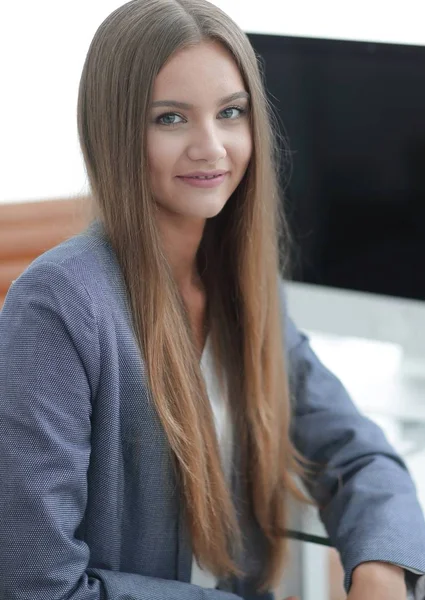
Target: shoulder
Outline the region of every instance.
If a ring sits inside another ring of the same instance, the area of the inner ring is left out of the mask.
[[[89,285],[93,278],[102,274],[102,270],[106,272],[113,266],[115,256],[99,222],[95,221],[79,234],[72,237],[42,254],[34,260],[14,283],[18,282],[21,278],[28,279],[34,278],[36,280],[43,272],[58,271],[66,272],[70,281],[74,280],[84,285]]]
[[[6,297],[4,308],[6,312],[10,307],[12,297],[14,307],[23,302],[27,303],[31,301],[46,302],[52,307],[56,307],[60,312],[72,314],[74,310],[86,308],[95,311],[98,307],[100,298],[105,305],[116,301],[116,297],[123,293],[120,270],[114,253],[99,222],[95,221],[81,233],[72,237],[44,253],[34,260],[12,284]]]

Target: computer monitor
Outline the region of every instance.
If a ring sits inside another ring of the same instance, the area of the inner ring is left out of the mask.
[[[425,47],[293,37],[248,33],[251,43],[263,62],[266,88],[289,146],[290,153],[282,152],[284,200],[293,238],[292,257],[292,278],[297,281],[413,299],[425,300]],[[292,164],[292,172],[288,180],[288,155]]]

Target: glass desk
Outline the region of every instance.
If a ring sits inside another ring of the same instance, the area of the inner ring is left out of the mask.
[[[383,429],[388,439],[405,461],[416,484],[419,500],[425,512],[425,303],[295,283],[287,283],[287,296],[290,315],[300,329],[308,334],[312,348],[322,361],[343,383],[360,411],[373,420]],[[329,600],[330,593],[329,568],[329,548],[325,545],[327,536],[314,507],[293,505],[289,528],[320,543],[290,541],[290,560],[284,582],[277,590],[277,600],[293,594],[305,600]]]

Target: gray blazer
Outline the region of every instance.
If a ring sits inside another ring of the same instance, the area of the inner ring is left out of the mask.
[[[236,595],[251,600],[260,599],[253,586],[262,561],[262,538],[239,493],[237,471],[234,478],[233,494],[246,538],[245,551],[240,560],[248,575],[242,579],[222,582],[217,590],[206,590],[190,584],[192,552],[166,438],[149,398],[144,368],[133,336],[120,271],[115,256],[97,221],[86,231],[49,251],[35,261],[11,286],[0,317],[0,600],[236,600]],[[425,525],[411,478],[377,426],[359,414],[339,382],[317,359],[305,338],[287,317],[285,331],[291,386],[294,399],[293,440],[302,454],[324,467],[317,471],[310,491],[322,508],[321,515],[333,544],[339,549],[346,572],[346,586],[350,584],[352,570],[362,561],[383,560],[425,573]]]

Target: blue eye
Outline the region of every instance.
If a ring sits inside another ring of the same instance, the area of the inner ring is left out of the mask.
[[[228,117],[225,117],[225,119],[230,118],[228,119],[233,120],[240,117],[244,114],[246,113],[246,109],[236,106],[232,106],[223,110],[220,114],[227,113]],[[237,112],[236,116],[231,116],[232,111],[237,111]]]
[[[174,113],[167,113],[160,116],[156,119],[156,123],[161,124],[159,125],[164,125],[168,126],[177,124],[180,121],[171,120],[176,117],[182,120],[180,116],[178,114]]]
[[[169,112],[161,115],[156,118],[155,121],[156,124],[167,127],[172,127],[180,123],[185,121],[181,116],[176,113]],[[221,119],[228,120],[235,120],[243,116],[248,110],[238,106],[232,106],[222,110],[219,114]]]

